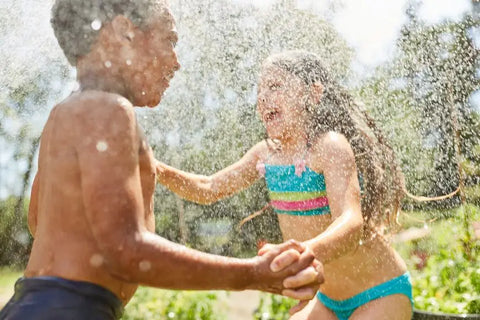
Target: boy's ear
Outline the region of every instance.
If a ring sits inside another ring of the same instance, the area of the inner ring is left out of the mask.
[[[323,95],[324,90],[324,86],[319,82],[312,83],[310,93],[312,101],[315,104],[319,104],[321,99]]]
[[[123,42],[128,42],[128,43],[132,41],[135,35],[134,30],[134,26],[130,19],[122,15],[118,15],[111,21],[111,25],[114,32],[114,34],[118,41]]]

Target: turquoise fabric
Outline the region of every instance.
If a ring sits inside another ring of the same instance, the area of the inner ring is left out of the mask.
[[[326,189],[325,180],[323,174],[319,174],[307,167],[300,177],[295,174],[295,169],[294,165],[273,165],[265,164],[265,177],[269,190],[275,192],[302,192],[323,191]]]
[[[276,209],[274,207],[274,211],[279,214],[285,214],[299,216],[321,215],[330,213],[330,210],[329,206],[327,206],[320,208],[311,210],[303,211],[287,211]]]
[[[320,292],[317,293],[317,297],[324,305],[335,313],[339,320],[347,320],[357,308],[373,300],[395,294],[404,294],[409,298],[413,306],[412,284],[411,283],[410,275],[407,271],[407,273],[371,288],[364,291],[346,300],[334,300],[325,295]]]
[[[295,173],[295,165],[271,165],[265,164],[265,177],[268,188],[270,192],[286,192],[306,192],[325,191],[326,189],[325,179],[323,175],[316,172],[307,167],[305,169],[299,177]],[[274,211],[278,214],[285,214],[299,216],[308,216],[330,214],[330,208],[328,205],[324,207],[311,210],[299,211],[281,210],[274,208]]]

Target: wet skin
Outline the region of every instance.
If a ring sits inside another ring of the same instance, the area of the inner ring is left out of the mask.
[[[137,284],[128,283],[113,275],[105,263],[105,258],[92,232],[89,220],[85,214],[84,195],[81,178],[82,170],[77,151],[77,146],[86,143],[90,146],[82,151],[86,153],[81,157],[95,157],[102,153],[108,153],[108,141],[93,138],[91,133],[97,131],[98,124],[107,124],[116,108],[98,108],[96,103],[107,104],[114,104],[118,101],[127,103],[125,99],[114,95],[106,95],[102,92],[90,91],[73,95],[53,110],[45,126],[42,136],[39,157],[39,170],[35,179],[33,196],[36,202],[32,204],[30,215],[36,217],[35,238],[29,262],[24,275],[28,277],[47,275],[60,277],[68,279],[87,281],[101,285],[116,294],[125,303],[131,298],[137,288]],[[138,166],[143,201],[145,228],[154,233],[153,195],[155,184],[155,170],[153,166],[153,154],[145,139],[141,137],[137,143]],[[71,128],[79,128],[78,123],[84,124],[78,133]],[[90,121],[93,117],[97,121]],[[116,201],[123,201],[119,197]]]

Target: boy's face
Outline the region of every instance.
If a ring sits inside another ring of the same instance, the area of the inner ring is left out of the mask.
[[[166,89],[168,88],[170,80],[176,71],[180,68],[175,51],[175,46],[178,39],[174,19],[169,11],[159,18],[152,22],[147,30],[141,30],[135,27],[132,45],[128,54],[129,59],[125,61],[126,66],[124,78],[129,88],[130,97],[135,105],[153,107],[159,104]]]

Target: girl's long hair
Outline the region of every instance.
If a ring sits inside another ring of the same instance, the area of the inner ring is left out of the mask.
[[[322,83],[324,90],[320,103],[316,105],[307,102],[305,107],[310,116],[308,126],[309,141],[314,141],[319,135],[331,131],[343,134],[347,138],[353,149],[362,184],[362,197],[361,206],[364,219],[364,241],[385,233],[398,225],[397,221],[402,198],[405,194],[404,177],[402,171],[397,163],[395,154],[384,138],[382,133],[373,120],[367,113],[363,105],[355,101],[349,93],[332,79],[318,56],[312,53],[301,51],[289,51],[273,55],[266,60],[264,66],[273,65],[279,67],[303,80],[306,85],[310,86],[315,83]]]

